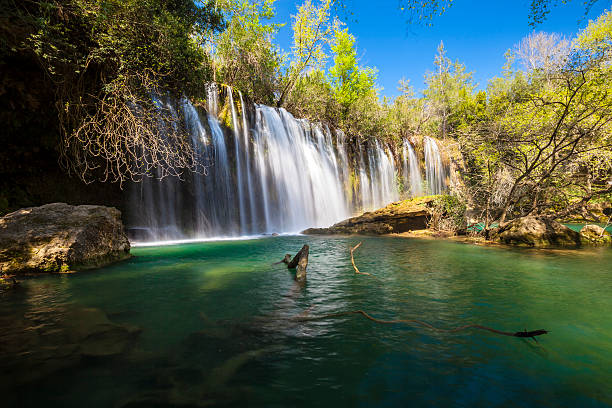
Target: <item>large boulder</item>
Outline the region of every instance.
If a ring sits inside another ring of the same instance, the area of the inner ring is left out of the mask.
[[[583,244],[590,245],[609,245],[612,243],[612,239],[609,232],[600,226],[596,225],[586,225],[581,229],[580,234]]]
[[[394,233],[400,233],[409,231],[426,229],[431,215],[431,211],[430,207],[435,197],[431,196],[393,203],[381,209],[371,212],[367,212],[359,216],[342,221],[328,228],[311,228],[303,231],[304,234],[319,235],[344,234],[355,234],[380,235]]]
[[[41,206],[21,209],[0,218],[0,270],[8,274],[19,273],[64,272],[103,266],[129,257],[130,245],[122,224],[120,211],[110,207],[87,205],[74,206],[63,203],[54,203]]]
[[[581,238],[579,233],[553,220],[530,216],[520,217],[500,226],[494,234],[494,238],[505,244],[532,247],[577,247],[581,245]]]

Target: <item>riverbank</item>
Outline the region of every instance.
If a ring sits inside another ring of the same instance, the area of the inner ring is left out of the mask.
[[[441,229],[431,228],[433,219],[441,220],[458,216],[450,213],[439,204],[444,196],[427,196],[392,203],[380,209],[349,218],[326,228],[312,228],[302,231],[307,235],[336,235],[347,236],[356,235],[395,236],[407,238],[446,239],[453,241],[481,245],[533,247],[538,248],[576,248],[592,246],[609,246],[612,242],[611,234],[601,226],[586,222],[581,229],[575,224],[566,225],[547,218],[528,216],[516,218],[490,230],[487,238],[478,232],[477,225],[473,225],[458,231],[446,231]]]

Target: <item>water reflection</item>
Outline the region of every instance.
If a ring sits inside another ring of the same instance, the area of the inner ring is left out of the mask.
[[[612,322],[607,311],[612,310],[610,265],[612,250],[557,252],[517,251],[441,242],[386,238],[365,238],[354,258],[360,269],[377,277],[354,275],[348,250],[359,241],[349,238],[279,237],[252,241],[189,244],[173,247],[135,249],[136,259],[103,270],[59,277],[51,276],[25,281],[22,290],[0,295],[0,358],[2,391],[9,406],[108,407],[233,405],[268,406],[357,405],[428,406],[435,405],[604,406],[612,403],[607,383],[612,374]],[[440,327],[454,327],[468,323],[478,323],[508,331],[545,328],[552,331],[538,343],[479,331],[441,333],[410,325],[380,325],[356,315],[300,323],[293,318],[304,314],[316,315],[359,309],[385,319],[420,319]],[[285,266],[271,265],[287,253],[294,253],[306,242],[311,248],[307,285],[297,286]]]

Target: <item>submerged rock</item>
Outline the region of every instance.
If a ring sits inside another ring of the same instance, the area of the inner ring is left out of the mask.
[[[580,232],[581,239],[583,244],[592,245],[609,245],[612,243],[612,239],[609,232],[608,232],[603,228],[597,225],[585,225]]]
[[[87,205],[74,206],[63,203],[54,203],[41,206],[21,209],[0,218],[0,270],[7,273],[65,272],[102,266],[129,257],[130,244],[125,234],[120,211],[110,207]]]
[[[556,221],[544,218],[540,218],[531,216],[526,216],[512,220],[498,228],[494,233],[493,238],[505,244],[532,247],[577,247],[581,245],[581,238],[579,233],[567,227]]]
[[[302,232],[305,234],[320,235],[343,234],[366,234],[379,235],[393,233],[400,233],[415,230],[422,230],[427,228],[429,219],[431,215],[430,205],[436,196],[429,196],[394,203],[390,204],[384,208],[342,221],[328,228],[311,228]]]

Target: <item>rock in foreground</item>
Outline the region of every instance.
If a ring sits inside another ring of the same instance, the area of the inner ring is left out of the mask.
[[[581,238],[579,233],[553,220],[530,216],[526,216],[512,220],[500,227],[495,233],[494,238],[505,244],[532,247],[577,247],[581,245]]]
[[[311,228],[303,231],[304,234],[319,235],[346,234],[359,234],[380,235],[392,233],[400,233],[409,231],[426,229],[432,211],[429,208],[435,197],[431,196],[393,203],[381,209],[342,221],[328,228]]]
[[[110,207],[87,205],[74,206],[63,203],[54,203],[38,207],[24,208],[0,218],[0,269],[7,274],[20,273],[65,272],[103,266],[129,257],[130,245],[122,224],[120,211]]]

